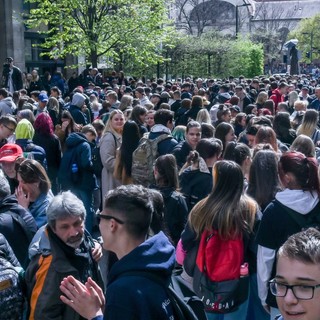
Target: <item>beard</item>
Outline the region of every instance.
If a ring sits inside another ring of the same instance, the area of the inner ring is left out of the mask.
[[[79,247],[83,241],[84,239],[84,235],[82,234],[77,235],[79,236],[71,237],[69,238],[66,243],[67,245],[75,249],[79,248]]]

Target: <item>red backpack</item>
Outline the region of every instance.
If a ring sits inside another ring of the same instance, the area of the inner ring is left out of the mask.
[[[222,239],[217,230],[205,230],[202,234],[197,255],[194,275],[193,288],[205,305],[206,312],[224,313],[228,313],[233,311],[248,298],[249,286],[248,265],[245,261],[244,255],[245,249],[244,243],[242,236],[234,239],[226,240]]]

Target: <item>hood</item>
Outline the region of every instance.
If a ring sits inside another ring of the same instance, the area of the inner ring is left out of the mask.
[[[175,263],[175,249],[163,232],[159,232],[158,234],[148,239],[125,256],[113,265],[108,276],[109,284],[124,272],[141,271],[157,272],[157,273],[168,277],[170,276]]]
[[[296,190],[285,189],[285,190],[278,192],[275,197],[280,203],[293,210],[302,214],[307,214],[312,210],[313,210],[318,203],[319,202],[319,198],[316,192],[312,192],[312,193],[308,191]]]
[[[81,108],[83,105],[85,101],[85,96],[80,93],[75,93],[73,96],[71,104],[77,106],[79,108]]]
[[[31,122],[26,119],[23,119],[18,122],[15,132],[16,138],[17,139],[33,139],[34,133],[35,131],[31,123]]]
[[[43,225],[37,232],[33,238],[29,246],[29,258],[30,260],[35,256],[39,254],[48,255],[51,253],[51,247],[46,228],[46,225]]]
[[[150,133],[161,133],[159,132],[164,133],[171,134],[171,133],[170,129],[166,127],[163,125],[159,124],[155,124],[151,129]]]
[[[71,148],[76,146],[84,142],[87,142],[88,144],[88,141],[84,135],[85,134],[80,133],[76,132],[78,133],[71,133],[66,140],[66,144],[68,148],[71,147]]]
[[[5,99],[1,100],[1,102],[6,104],[7,106],[13,110],[17,109],[16,108],[16,106],[11,97],[6,97],[8,98],[3,98]]]
[[[9,211],[16,210],[22,209],[21,208],[18,203],[17,199],[15,195],[9,195],[0,200],[0,213],[5,213]]]

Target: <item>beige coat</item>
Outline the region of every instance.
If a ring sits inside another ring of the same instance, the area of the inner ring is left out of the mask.
[[[104,197],[108,191],[115,188],[120,185],[120,181],[114,178],[113,174],[116,156],[116,151],[121,145],[122,139],[121,135],[115,134],[113,135],[111,132],[106,132],[101,139],[99,144],[100,148],[100,153],[101,159],[103,166],[101,181],[102,197]],[[116,137],[116,145],[115,142],[114,135]]]

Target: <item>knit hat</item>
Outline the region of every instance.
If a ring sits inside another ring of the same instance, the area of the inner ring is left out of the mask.
[[[15,144],[10,144],[8,143],[6,144],[0,148],[0,162],[12,162],[16,160],[19,157],[23,156],[23,151],[19,145]]]
[[[72,102],[71,104],[77,106],[79,108],[81,108],[83,105],[85,101],[85,97],[80,93],[76,93],[73,95]]]
[[[33,139],[34,133],[35,131],[31,123],[27,119],[23,119],[18,122],[18,123],[15,131],[16,139]]]

